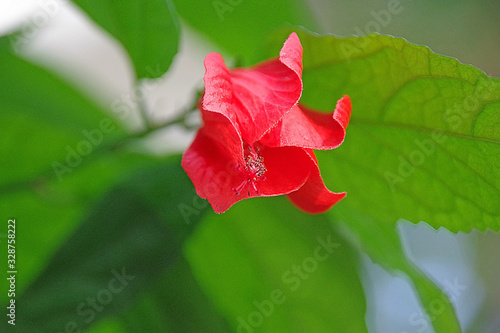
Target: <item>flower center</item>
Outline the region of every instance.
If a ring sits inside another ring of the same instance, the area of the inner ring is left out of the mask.
[[[251,147],[248,147],[249,154],[245,158],[245,163],[243,167],[243,171],[246,177],[246,179],[237,187],[232,189],[236,195],[240,195],[241,191],[247,186],[247,193],[250,197],[250,187],[252,187],[255,193],[260,194],[255,184],[256,181],[265,179],[264,175],[267,170],[264,164],[264,157],[260,156],[258,147],[255,152]],[[236,168],[241,170],[242,166],[241,164],[238,164]]]

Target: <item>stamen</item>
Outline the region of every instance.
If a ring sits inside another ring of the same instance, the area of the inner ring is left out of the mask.
[[[236,195],[240,195],[241,191],[248,182],[248,180],[243,181],[237,188],[232,188],[232,189],[235,193]]]
[[[246,178],[238,187],[232,189],[236,195],[240,195],[241,192],[244,187],[247,186],[247,193],[250,197],[250,185],[258,196],[259,192],[260,193],[256,186],[255,182],[261,180],[265,179],[264,175],[267,170],[264,164],[264,158],[259,155],[260,150],[257,148],[255,153],[251,146],[247,148],[250,154],[245,157],[245,162],[244,167],[242,171],[245,174]],[[236,165],[236,170],[241,170],[241,164]]]
[[[259,192],[257,188],[256,187],[255,183],[253,182],[251,182],[251,184],[256,194],[259,194]]]

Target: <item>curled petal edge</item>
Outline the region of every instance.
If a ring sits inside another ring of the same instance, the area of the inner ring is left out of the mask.
[[[302,92],[302,47],[296,34],[292,33],[284,44],[278,59],[269,60],[248,69],[240,68],[229,71],[220,54],[216,53],[209,53],[205,59],[205,92],[202,103],[202,108],[207,111],[217,112],[228,118],[243,139],[250,144],[258,140],[282,119],[300,99]]]
[[[313,161],[315,166],[314,170],[312,170],[309,178],[303,186],[294,192],[287,194],[287,198],[298,208],[303,211],[310,214],[320,214],[327,211],[346,196],[346,192],[336,193],[331,191],[326,187],[320,174],[320,173],[316,158],[313,151],[309,149],[305,149]]]
[[[352,107],[350,97],[345,95],[338,101],[335,109],[332,115],[316,111],[299,104],[294,106],[292,109],[273,129],[263,136],[260,142],[270,147],[293,146],[323,150],[332,149],[336,148],[341,145],[345,138],[347,126],[350,118]]]

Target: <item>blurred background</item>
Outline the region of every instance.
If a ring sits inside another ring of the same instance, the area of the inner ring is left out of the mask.
[[[364,35],[374,32],[402,37],[413,43],[427,45],[436,53],[454,57],[463,63],[472,64],[491,76],[500,77],[500,3],[495,0],[468,1],[464,0],[399,0],[398,13],[386,18],[380,12],[386,10],[392,1],[309,0],[302,3],[304,14],[312,17],[310,29],[319,33],[331,33],[339,36]],[[456,292],[453,302],[463,327],[479,332],[500,332],[500,291],[498,287],[500,242],[500,236],[492,232],[477,232],[453,234],[444,229],[436,231],[423,222],[415,225],[402,220],[397,225],[408,257],[440,286],[450,288]],[[33,31],[21,51],[22,56],[56,73],[73,84],[105,108],[134,89],[134,78],[128,58],[118,43],[99,28],[79,9],[70,2],[60,1],[61,6],[56,15]],[[208,52],[221,52],[229,62],[238,63],[238,55],[215,44],[197,27],[181,18],[180,50],[167,74],[147,90],[145,101],[152,112],[149,117],[159,122],[173,119],[193,102],[193,97],[203,86],[203,59]],[[405,279],[387,271],[371,261],[368,256],[362,255],[362,284],[367,296],[368,305],[366,319],[370,332],[390,333],[433,332],[430,326],[419,320],[422,313],[413,290]],[[4,35],[35,19],[43,0],[24,1],[2,0],[0,4],[0,33]],[[148,138],[145,148],[159,156],[176,152],[182,153],[195,134],[179,126],[173,126]],[[121,332],[113,323],[102,322],[88,332]],[[135,115],[126,119],[129,129],[141,129],[140,114],[135,109]],[[25,231],[30,233],[30,226],[25,226]],[[263,19],[274,16],[270,12]],[[34,219],[23,223],[37,223]],[[195,117],[192,124],[200,123]],[[408,317],[414,324],[409,326]]]

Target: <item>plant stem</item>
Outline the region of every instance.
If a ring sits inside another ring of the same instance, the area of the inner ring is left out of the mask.
[[[189,115],[197,109],[197,104],[195,103],[190,107],[181,112],[178,117],[160,124],[153,124],[149,119],[147,115],[147,110],[142,100],[140,104],[141,115],[147,127],[143,130],[135,133],[131,133],[126,136],[98,147],[95,151],[86,157],[78,167],[82,167],[99,157],[107,153],[116,151],[125,146],[129,142],[137,139],[141,139],[159,130],[178,124],[189,130],[194,129],[186,123],[186,120]],[[37,184],[50,182],[55,176],[53,168],[49,166],[49,168],[28,179],[2,184],[0,184],[0,197],[8,194],[28,190],[33,190]],[[201,92],[197,97],[199,98]]]
[[[135,88],[141,90],[142,94],[141,95],[137,100],[137,104],[141,118],[143,122],[146,129],[147,130],[151,129],[153,125],[150,118],[149,117],[148,108],[146,104],[141,85],[141,81],[138,81]]]

